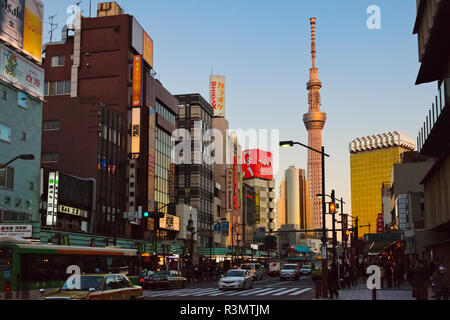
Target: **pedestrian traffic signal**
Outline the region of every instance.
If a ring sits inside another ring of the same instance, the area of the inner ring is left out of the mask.
[[[149,212],[144,212],[143,216],[145,217],[143,218],[148,218],[149,216]]]

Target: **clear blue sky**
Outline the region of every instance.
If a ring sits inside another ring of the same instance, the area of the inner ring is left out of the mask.
[[[208,79],[212,66],[215,73],[226,75],[226,115],[232,128],[255,128],[280,129],[280,139],[292,139],[307,143],[307,133],[302,121],[303,114],[307,112],[307,96],[306,85],[311,67],[309,17],[317,17],[316,33],[319,76],[322,82],[322,110],[327,113],[328,120],[323,133],[324,144],[330,156],[326,166],[327,192],[334,188],[337,195],[350,204],[350,172],[348,143],[355,138],[399,129],[415,140],[436,92],[436,83],[414,86],[419,67],[416,36],[412,34],[416,13],[416,0],[283,0],[279,1],[257,0],[229,0],[225,1],[207,0],[124,0],[118,1],[128,14],[134,15],[154,41],[154,66],[163,85],[173,94],[198,92],[208,100]],[[302,147],[280,151],[281,163],[276,182],[278,186],[286,168],[290,165],[306,169],[308,153]],[[60,31],[68,16],[65,9],[76,1],[58,0],[45,0],[45,17],[57,14],[58,27],[56,37],[60,39]],[[370,30],[365,26],[369,16],[366,12],[369,5],[378,5],[381,9],[381,30]],[[89,12],[89,0],[85,0],[80,4],[86,16]],[[49,24],[45,25],[44,41],[48,41]],[[94,15],[99,1],[92,1]]]

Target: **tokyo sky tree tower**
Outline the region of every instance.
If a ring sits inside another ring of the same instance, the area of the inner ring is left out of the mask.
[[[309,110],[303,117],[304,123],[309,135],[308,144],[311,148],[321,151],[322,145],[322,130],[324,127],[326,120],[326,113],[321,112],[320,108],[321,104],[321,100],[320,91],[322,84],[318,77],[318,69],[315,64],[316,53],[315,34],[315,28],[316,18],[310,18],[312,43],[311,41],[312,67],[310,70],[310,78],[307,84],[307,89],[309,92],[308,98]],[[323,193],[322,192],[322,173],[321,154],[313,151],[309,150],[308,155],[307,173],[310,186],[310,196],[313,201],[313,210],[314,228],[322,228],[322,205],[321,198],[316,195]]]

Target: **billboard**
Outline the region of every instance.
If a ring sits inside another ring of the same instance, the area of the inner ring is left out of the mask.
[[[163,229],[175,231],[179,231],[180,229],[179,217],[168,214],[166,214],[165,213],[164,218],[160,218],[160,229]]]
[[[273,161],[273,157],[272,153],[268,152],[258,149],[254,149],[250,150],[243,151],[243,179],[261,178],[267,180],[273,180],[273,169],[272,165]]]
[[[214,110],[214,116],[223,117],[225,116],[225,76],[211,75],[210,78],[210,103]]]
[[[142,56],[140,55],[136,55],[134,56],[133,57],[133,61],[132,82],[133,82],[132,87],[132,106],[136,107],[140,107],[142,104],[142,81],[143,83],[142,74]]]
[[[41,100],[44,100],[44,70],[20,55],[16,52],[0,44],[0,79],[14,86],[20,90],[29,94]]]
[[[42,62],[42,40],[43,24],[44,6],[41,0],[2,0],[0,4],[0,39],[8,43],[28,55],[40,63]]]

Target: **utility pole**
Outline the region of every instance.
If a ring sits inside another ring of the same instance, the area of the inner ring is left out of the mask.
[[[54,15],[47,18],[50,20],[46,22],[49,24],[50,24],[50,31],[48,32],[50,35],[50,43],[52,43],[53,36],[53,32],[57,29],[58,25],[58,24],[54,22],[54,18],[58,15]]]

